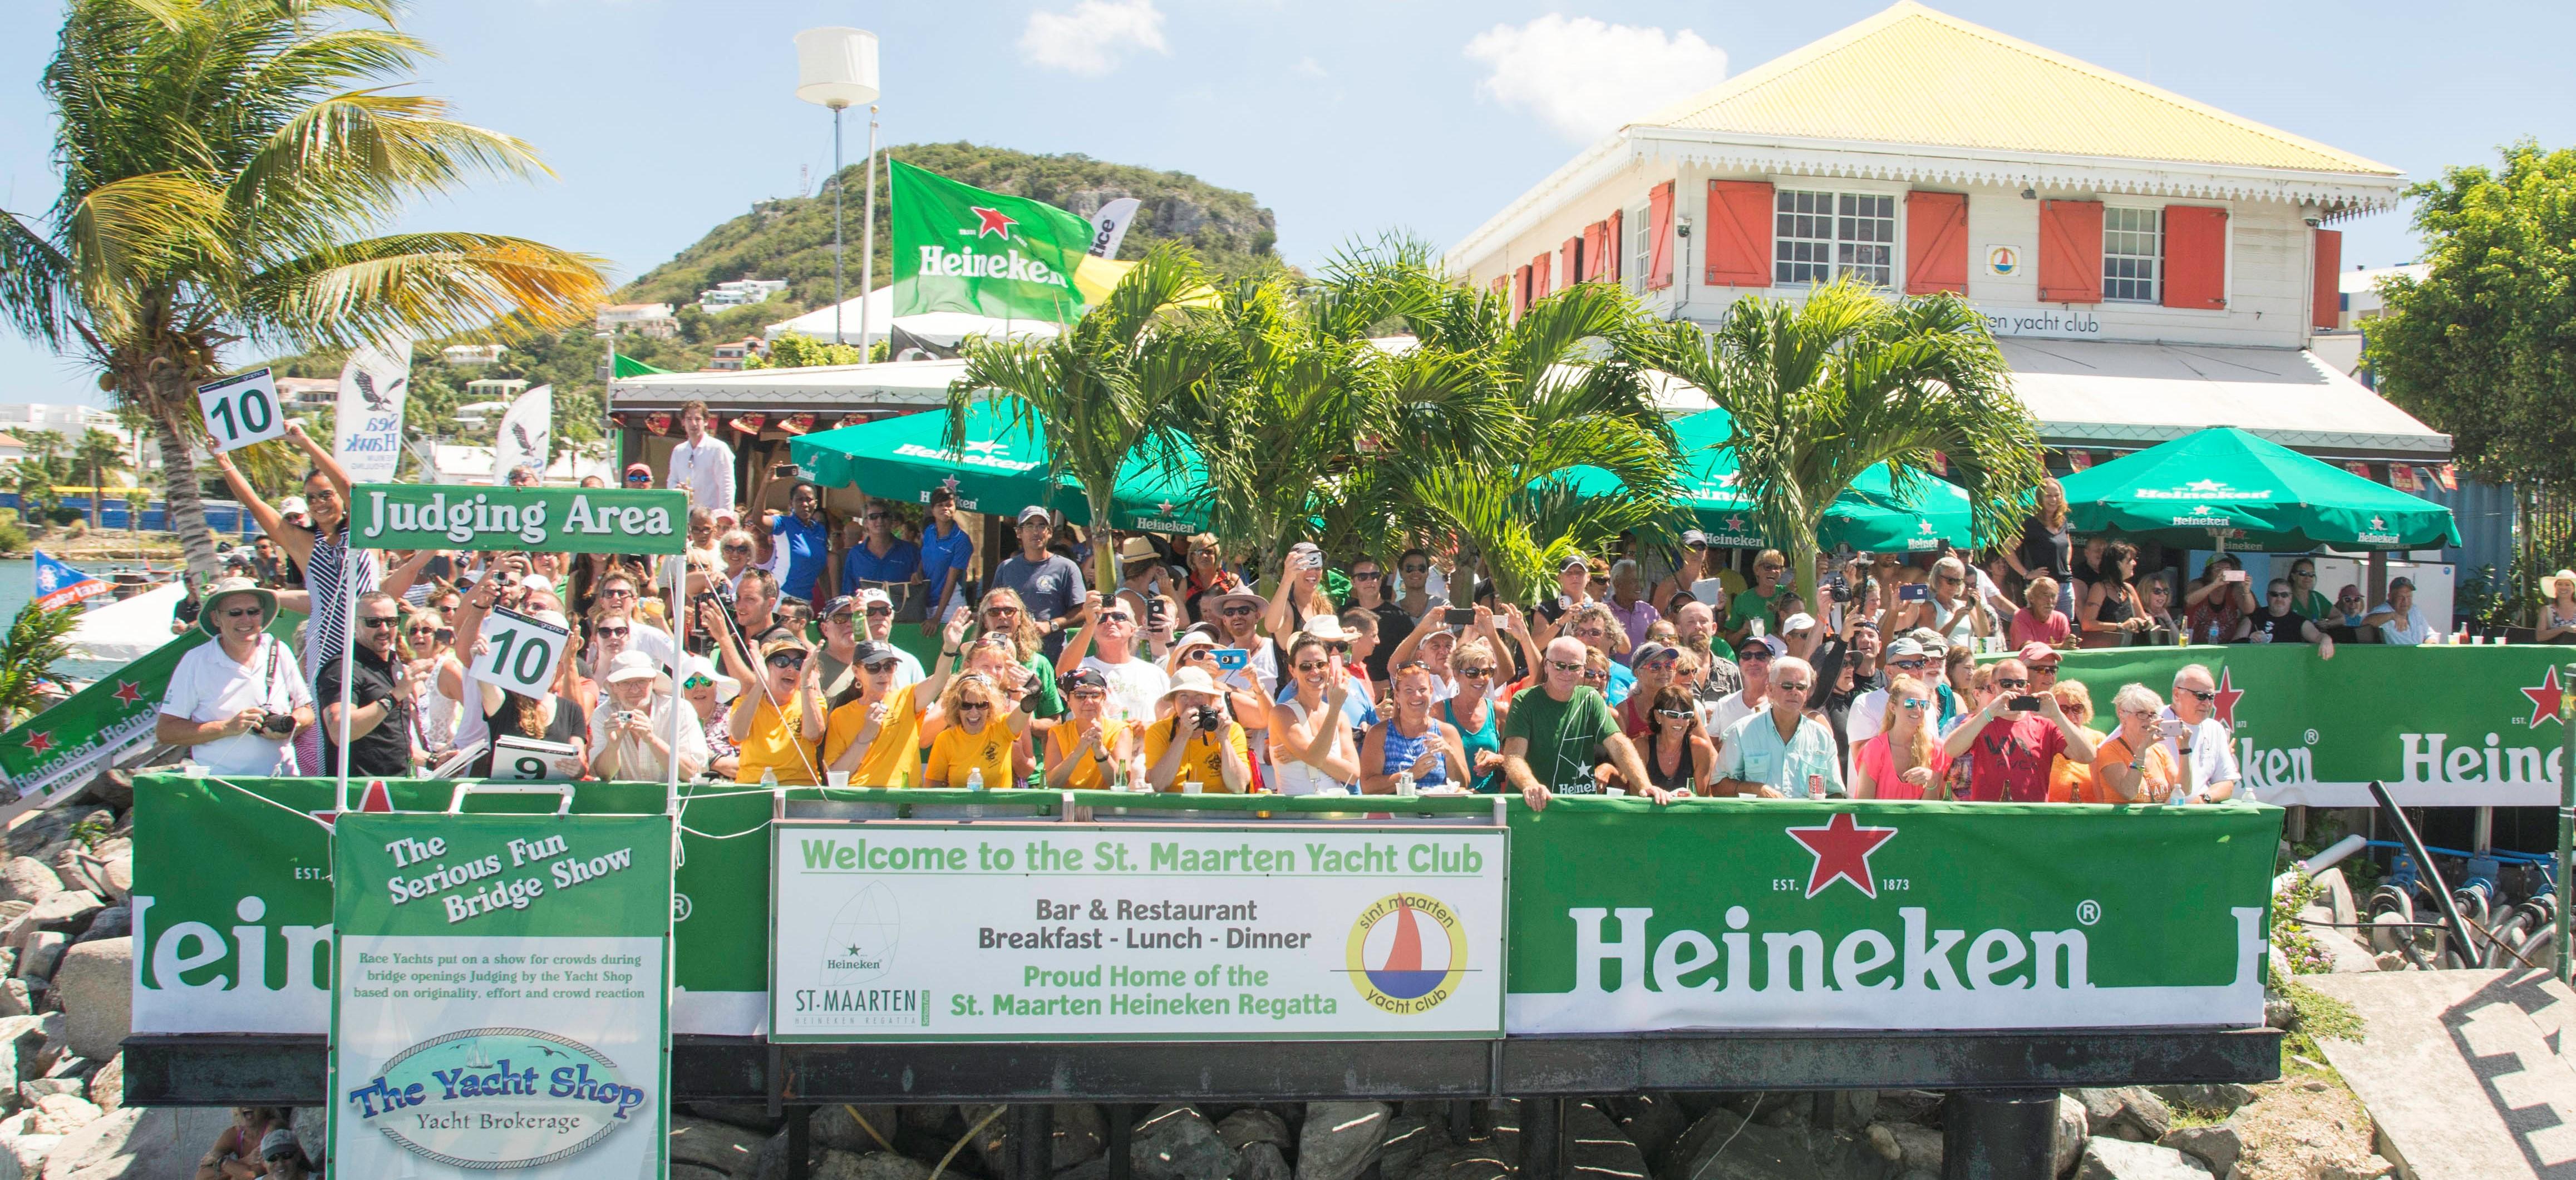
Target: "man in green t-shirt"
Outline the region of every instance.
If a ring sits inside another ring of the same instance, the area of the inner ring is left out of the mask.
[[[1759,619],[1764,622],[1764,634],[1778,634],[1780,621],[1774,611],[1775,602],[1781,591],[1786,568],[1785,557],[1778,550],[1763,550],[1756,556],[1754,564],[1754,584],[1735,594],[1730,601],[1725,626],[1730,643],[1740,643],[1748,632],[1750,620]]]
[[[1545,647],[1538,684],[1516,694],[1502,732],[1505,778],[1534,810],[1543,809],[1553,793],[1594,794],[1603,790],[1592,769],[1605,760],[1610,763],[1628,786],[1628,792],[1666,803],[1674,796],[1652,785],[1643,763],[1600,693],[1580,682],[1586,665],[1586,648],[1577,638],[1559,637]]]

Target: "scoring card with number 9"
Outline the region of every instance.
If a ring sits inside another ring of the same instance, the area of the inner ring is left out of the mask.
[[[476,679],[525,696],[540,697],[550,689],[570,641],[567,629],[502,608],[493,609],[482,629],[483,645],[469,668]]]
[[[263,368],[200,386],[198,392],[204,417],[216,449],[225,452],[283,436],[287,417],[282,413],[271,369]]]

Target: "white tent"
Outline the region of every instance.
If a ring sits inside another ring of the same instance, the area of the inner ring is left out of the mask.
[[[871,343],[886,336],[890,324],[931,343],[949,347],[968,335],[1053,337],[1061,331],[1056,323],[1039,320],[1007,320],[957,312],[936,312],[894,317],[891,286],[840,303],[840,341],[854,345],[862,343],[861,311],[864,304],[867,329],[864,340]],[[835,308],[828,305],[766,328],[765,337],[772,341],[791,333],[826,342],[834,340]]]
[[[183,584],[173,581],[127,599],[87,610],[66,640],[70,658],[106,663],[126,663],[150,653],[174,637],[171,627],[174,609],[186,592]]]

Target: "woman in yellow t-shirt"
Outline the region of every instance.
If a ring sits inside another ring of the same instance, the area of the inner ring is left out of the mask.
[[[858,644],[851,660],[858,668],[859,695],[831,712],[822,748],[827,771],[850,772],[850,786],[899,788],[919,785],[921,778],[921,683],[894,688],[901,656],[890,644],[869,639]]]
[[[1007,711],[1001,688],[992,678],[978,672],[956,677],[941,695],[940,710],[949,722],[932,740],[922,782],[930,788],[965,788],[971,774],[979,774],[981,787],[990,790],[1014,788],[1026,771],[1018,737],[1009,723],[995,715]]]
[[[1156,790],[1167,793],[1185,793],[1184,783],[1198,783],[1203,793],[1248,793],[1252,785],[1248,742],[1242,727],[1228,716],[1222,689],[1207,673],[1193,666],[1176,673],[1164,699],[1172,704],[1170,713],[1146,729],[1143,755],[1148,767],[1148,780]]]
[[[727,660],[746,687],[734,703],[727,722],[739,745],[738,783],[757,784],[771,770],[781,785],[820,785],[814,744],[824,736],[827,716],[819,688],[820,661],[812,661],[808,649],[796,639],[780,638],[761,646],[762,669],[744,668],[730,641],[724,645]]]
[[[1109,790],[1112,773],[1131,784],[1143,781],[1134,728],[1109,714],[1109,697],[1106,677],[1095,669],[1081,668],[1067,674],[1061,681],[1070,712],[1045,734],[1045,786],[1050,789]]]

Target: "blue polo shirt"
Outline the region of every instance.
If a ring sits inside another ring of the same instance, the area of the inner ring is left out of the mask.
[[[844,559],[843,592],[853,592],[863,582],[900,583],[910,581],[923,565],[921,549],[911,542],[897,537],[883,557],[874,554],[864,541],[848,550]]]
[[[964,570],[970,569],[975,547],[972,539],[963,527],[954,523],[944,537],[935,525],[925,528],[923,540],[918,549],[918,563],[924,577],[930,584],[933,594],[938,591],[952,569],[961,570],[961,585]]]
[[[819,577],[827,560],[827,530],[821,522],[807,523],[790,514],[779,516],[773,527],[774,543],[789,556],[785,576],[782,580],[782,593],[811,603]]]

